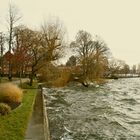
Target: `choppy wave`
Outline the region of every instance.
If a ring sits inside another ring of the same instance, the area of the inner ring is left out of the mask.
[[[51,140],[111,140],[140,140],[140,78],[135,78],[133,79],[123,79],[111,81],[103,86],[96,88],[92,87],[88,88],[78,85],[79,86],[75,85],[63,88],[55,89],[44,89],[45,98],[46,102],[46,108],[48,112],[50,129],[51,136]]]

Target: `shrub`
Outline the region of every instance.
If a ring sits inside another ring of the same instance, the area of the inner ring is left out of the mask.
[[[22,90],[17,86],[13,84],[9,83],[3,83],[5,84],[0,84],[0,102],[3,102],[8,104],[12,104],[13,102],[13,104],[17,103],[17,104],[21,103],[22,99]]]
[[[4,103],[0,103],[0,115],[6,115],[10,113],[11,111],[11,107]]]
[[[48,63],[46,67],[41,69],[40,70],[37,75],[37,77],[40,83],[41,82],[48,82],[56,80],[60,75],[60,70],[52,64],[50,63]]]
[[[69,70],[64,70],[60,73],[60,77],[56,79],[56,80],[52,82],[52,86],[55,87],[61,87],[66,86],[66,85],[70,80],[71,74]]]

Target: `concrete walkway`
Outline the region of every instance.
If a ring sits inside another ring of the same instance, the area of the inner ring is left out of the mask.
[[[43,114],[43,109],[42,94],[39,92],[41,91],[38,91],[35,101],[34,107],[33,109],[32,116],[28,125],[28,128],[27,128],[25,140],[45,140],[44,133],[44,129]]]

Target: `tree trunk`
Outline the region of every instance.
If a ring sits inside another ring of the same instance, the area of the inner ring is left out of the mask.
[[[30,81],[29,85],[32,86],[33,84],[33,75],[31,73],[30,77]]]
[[[9,33],[10,31],[9,36],[9,52],[11,56],[11,52],[12,42],[12,38],[13,26],[12,28],[13,25],[11,21],[10,24],[10,29]],[[9,81],[12,81],[12,71],[11,58],[9,60],[9,70],[8,77]]]
[[[33,79],[35,74],[34,69],[32,66],[32,70],[30,76],[30,81],[29,85],[32,86],[33,84]]]
[[[22,75],[21,70],[19,74],[20,81],[20,85],[22,88]]]
[[[9,70],[8,77],[9,81],[12,81],[12,71],[11,60],[9,62]]]

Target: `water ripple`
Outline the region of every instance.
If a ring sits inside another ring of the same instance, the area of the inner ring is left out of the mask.
[[[49,120],[51,136],[51,140],[111,140],[140,140],[140,82],[140,78],[135,78],[131,79],[122,79],[111,81],[102,86],[98,88],[92,88],[94,87],[86,88],[79,85],[75,85],[68,87],[56,89],[45,89],[44,91],[46,103],[46,108],[48,111]]]

